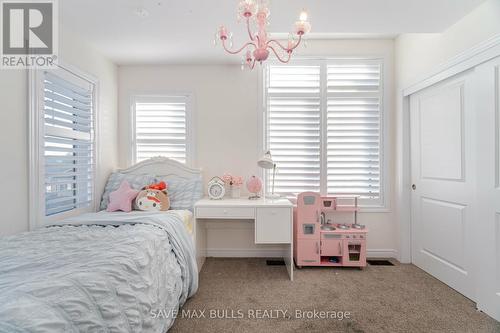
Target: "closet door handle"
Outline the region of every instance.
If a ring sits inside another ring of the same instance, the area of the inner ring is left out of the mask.
[[[342,256],[342,247],[340,242],[338,243],[339,247],[339,252]]]

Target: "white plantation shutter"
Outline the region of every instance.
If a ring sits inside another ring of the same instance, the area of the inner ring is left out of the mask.
[[[273,158],[279,167],[275,182],[275,192],[289,196],[295,195],[303,191],[320,191],[320,185],[320,66],[275,66],[268,66],[266,129],[267,147],[272,153]],[[271,182],[267,181],[267,190],[271,192]]]
[[[271,65],[266,68],[265,97],[266,108],[265,117],[265,149],[270,150],[278,168],[275,185],[275,192],[290,197],[305,191],[315,191],[327,195],[360,195],[362,205],[377,205],[381,203],[381,95],[381,62],[377,60],[323,60],[307,62],[303,65]],[[271,191],[271,174],[267,171],[266,178],[267,192]]]
[[[181,96],[152,96],[136,97],[135,102],[135,139],[134,143],[135,151],[135,161],[138,162],[152,157],[161,156],[167,157],[183,163],[187,162],[189,149],[187,137],[188,131],[187,125],[188,101],[188,96],[183,95]]]
[[[344,62],[328,63],[327,68],[327,194],[356,195],[363,199],[380,199],[380,157],[381,123],[380,110],[381,90],[380,84],[381,66],[379,62],[359,61],[342,61]]]
[[[93,86],[84,80],[78,85],[76,79],[71,81],[49,72],[43,72],[43,120],[44,126],[43,147],[45,202],[45,217],[79,208],[91,207],[93,195],[93,175],[95,163],[94,154],[94,143]]]

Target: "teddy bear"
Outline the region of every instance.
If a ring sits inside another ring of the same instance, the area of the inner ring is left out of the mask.
[[[158,183],[147,186],[137,195],[136,200],[136,206],[139,210],[146,211],[167,211],[170,207],[170,202],[167,191],[168,185],[163,181]]]

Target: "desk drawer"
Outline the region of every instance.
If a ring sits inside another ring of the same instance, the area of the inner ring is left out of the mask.
[[[282,208],[266,207],[264,208],[257,208],[255,227],[255,243],[292,243],[292,209],[288,208]]]
[[[197,218],[210,218],[233,219],[255,219],[255,209],[250,207],[205,207],[198,207],[197,210]]]

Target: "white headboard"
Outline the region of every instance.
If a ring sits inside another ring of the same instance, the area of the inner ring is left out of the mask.
[[[128,168],[120,170],[121,173],[136,174],[151,174],[157,176],[175,176],[180,178],[189,179],[202,179],[202,174],[200,169],[190,168],[183,164],[174,160],[164,157],[154,157],[138,163]]]

